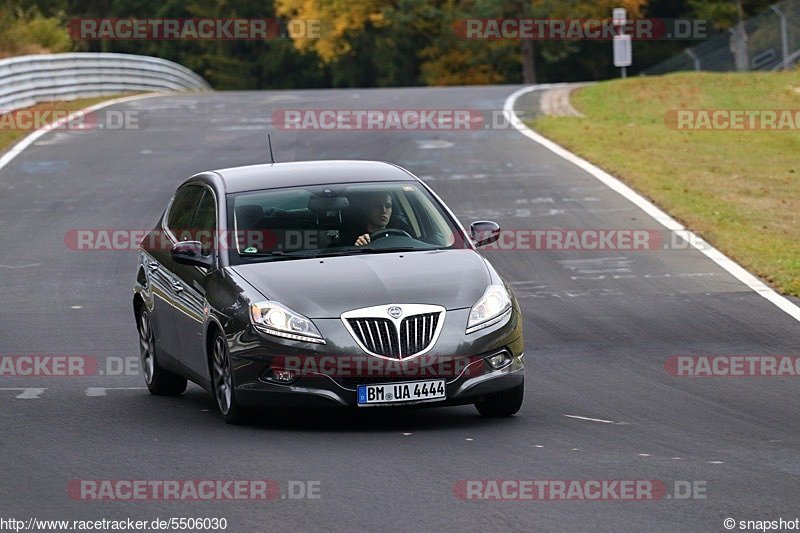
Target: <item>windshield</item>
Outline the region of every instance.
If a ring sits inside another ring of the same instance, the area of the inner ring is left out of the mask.
[[[234,230],[236,237],[230,249],[230,264],[366,253],[379,253],[467,247],[454,223],[428,191],[417,182],[395,182],[363,183],[297,187],[246,192],[227,195],[229,227]]]

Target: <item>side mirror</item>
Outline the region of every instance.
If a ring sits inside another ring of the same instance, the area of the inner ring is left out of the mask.
[[[170,251],[170,256],[176,263],[206,268],[212,268],[214,265],[214,259],[213,255],[202,255],[203,246],[201,242],[197,241],[181,241],[174,245]]]
[[[471,237],[476,247],[478,247],[493,243],[499,239],[501,230],[500,226],[496,222],[490,221],[475,221],[470,226]]]

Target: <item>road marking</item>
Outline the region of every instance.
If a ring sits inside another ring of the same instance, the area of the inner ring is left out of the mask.
[[[587,421],[602,423],[618,425],[627,425],[627,422],[617,422],[609,420],[601,419],[586,417],[575,415],[564,414],[563,416],[570,418]]]
[[[538,204],[545,203],[554,204],[555,200],[551,197],[540,197],[536,198],[519,198],[515,200],[515,203],[520,204]]]
[[[136,95],[109,100],[74,112],[63,118],[51,124],[42,127],[34,131],[25,137],[4,154],[0,159],[0,171],[26,149],[40,138],[51,131],[58,128],[64,124],[74,120],[78,116],[82,116],[88,113],[116,104],[162,95],[164,93],[147,93],[149,94]]]
[[[225,132],[232,131],[258,130],[265,130],[266,132],[266,127],[262,126],[254,125],[243,125],[239,126],[225,126],[214,128],[210,128],[206,131],[221,131]]]
[[[449,148],[455,145],[453,142],[441,140],[416,140],[419,149],[438,149]]]
[[[58,132],[52,136],[49,140],[39,141],[34,144],[37,146],[44,146],[60,144],[70,138],[69,133]]]
[[[515,287],[516,293],[518,298],[534,298],[541,299],[552,298],[561,299],[565,298],[592,297],[617,296],[622,296],[625,294],[618,289],[602,288],[593,288],[582,290],[551,291],[545,290],[547,286],[543,285],[539,287],[533,287],[519,286]],[[520,282],[511,282],[512,286]]]
[[[107,390],[147,390],[143,387],[88,387],[85,391],[85,395],[89,397],[94,397],[107,396]]]
[[[514,110],[514,105],[519,97],[530,92],[562,86],[566,84],[543,84],[519,89],[507,97],[504,103],[504,116],[522,134],[582,169],[634,204],[670,231],[684,232],[690,245],[702,253],[741,282],[796,320],[800,322],[800,308],[796,305],[776,292],[759,279],[698,236],[688,230],[666,213],[615,177],[529,128],[519,118]]]
[[[668,273],[662,274],[646,274],[642,275],[632,274],[620,274],[609,276],[605,275],[587,276],[571,276],[570,280],[593,280],[616,279],[632,279],[642,277],[646,279],[667,278],[705,277],[718,275],[716,273],[702,272],[700,273],[682,273],[672,274]]]
[[[46,388],[0,388],[0,390],[23,391],[14,398],[18,399],[40,399],[41,395],[46,391]]]
[[[650,457],[650,454],[643,453],[639,453],[638,456],[641,457]]]
[[[40,263],[31,263],[33,264],[17,265],[19,266],[9,265],[0,265],[0,268],[17,269],[21,269],[34,267],[39,266],[42,264]]]

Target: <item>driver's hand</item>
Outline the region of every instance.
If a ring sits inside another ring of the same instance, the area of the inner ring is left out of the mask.
[[[370,235],[366,233],[358,237],[355,243],[356,246],[363,246],[369,243],[370,243]]]

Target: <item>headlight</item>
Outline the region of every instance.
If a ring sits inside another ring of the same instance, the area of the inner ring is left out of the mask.
[[[280,303],[272,301],[263,301],[252,304],[250,308],[251,319],[255,327],[261,331],[268,334],[299,341],[326,344],[320,333],[311,320],[289,309]]]
[[[511,301],[506,288],[502,285],[489,285],[483,295],[474,305],[470,311],[466,332],[468,334],[498,323],[508,320],[511,315]]]

